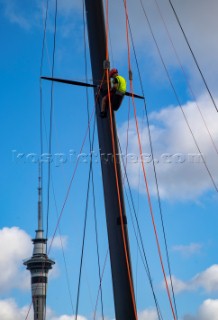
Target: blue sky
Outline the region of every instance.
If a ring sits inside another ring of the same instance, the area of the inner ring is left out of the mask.
[[[170,85],[148,27],[139,1],[128,1],[128,11],[148,109],[157,172],[175,290],[179,320],[218,320],[218,310],[217,215],[218,196],[210,177],[198,155],[198,150]],[[21,262],[32,255],[31,238],[35,237],[37,206],[37,160],[40,154],[39,135],[39,79],[45,7],[45,1],[35,1],[0,0],[0,15],[2,48],[0,53],[1,87],[0,101],[1,123],[1,151],[0,288],[0,318],[6,320],[25,319],[30,301],[30,277]],[[216,185],[218,181],[217,151],[213,144],[218,148],[218,115],[211,101],[170,8],[168,0],[143,2],[166,66],[175,87],[183,111]],[[75,165],[87,126],[86,103],[86,91],[82,88],[55,84],[54,89],[54,121],[52,143],[52,188],[50,204],[49,229],[49,239],[53,235]],[[182,2],[177,0],[173,3],[213,96],[218,105],[217,79],[217,64],[218,48],[216,38],[218,25],[216,17],[217,5],[216,0],[186,0]],[[131,108],[127,171],[139,220],[146,252],[156,293],[165,319],[172,319],[166,293],[163,287],[163,278],[158,258],[140,163],[135,124]],[[60,77],[84,81],[85,75],[82,10],[82,1],[63,0],[58,6],[56,49],[54,75]],[[60,226],[73,304],[75,309],[76,295],[89,164],[83,156],[80,162],[61,221]],[[59,234],[57,232],[50,256],[57,263],[50,275],[48,294],[48,320],[74,320],[69,294]],[[81,320],[92,319],[97,293],[98,281],[92,195],[90,195],[87,232],[79,314]],[[138,252],[130,217],[130,210],[126,204],[129,226],[129,233],[139,320],[158,320],[145,271]],[[112,66],[117,67],[122,75],[128,77],[128,62],[125,32],[125,20],[122,1],[110,0],[110,25],[111,39],[110,54]],[[146,169],[161,246],[165,260],[163,237],[161,229],[153,172],[149,156],[150,150],[143,103],[136,101]],[[94,164],[94,175],[97,203],[101,263],[102,267],[107,251],[107,239],[100,165],[97,155]],[[54,1],[49,1],[49,12],[43,75],[51,75],[54,16]],[[114,319],[114,313],[109,258],[107,261],[103,281],[104,310],[107,319]],[[129,100],[125,98],[121,108],[116,114],[119,137],[123,150],[125,150]],[[50,83],[43,83],[44,135],[44,152],[48,152],[47,138],[50,103]],[[131,59],[134,77],[135,92],[142,94],[132,48]],[[157,3],[169,31],[174,47],[173,49],[157,7]],[[47,207],[46,194],[47,182],[45,165],[44,188],[44,215]],[[89,95],[89,109],[93,110],[94,102],[91,89]],[[95,135],[94,152],[98,155],[97,136]],[[89,154],[88,139],[82,152]],[[92,79],[88,57],[88,79]],[[101,309],[98,304],[98,317]]]

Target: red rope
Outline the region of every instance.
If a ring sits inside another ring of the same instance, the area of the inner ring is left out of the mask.
[[[125,235],[124,224],[122,211],[121,199],[119,181],[118,176],[118,172],[116,160],[116,156],[115,139],[115,135],[113,125],[113,119],[112,108],[111,104],[110,95],[109,96],[109,100],[110,120],[110,124],[112,140],[113,155],[114,161],[115,175],[116,181],[116,185],[118,196],[119,209],[121,225],[122,236],[123,240],[124,250],[126,261],[128,276],[131,294],[132,301],[134,309],[135,317],[137,320],[137,314],[135,302],[134,292],[130,267],[129,260],[128,252],[127,249],[127,245]],[[109,77],[108,72],[107,70],[107,75],[108,89],[109,91]]]
[[[170,306],[172,311],[173,317],[176,320],[175,312],[174,310],[168,284],[165,270],[163,262],[161,250],[158,235],[154,216],[153,211],[148,183],[146,173],[143,157],[142,147],[139,129],[137,116],[135,102],[133,94],[133,82],[131,78],[130,81],[130,87],[132,95],[132,99],[134,111],[134,115],[136,126],[138,140],[140,155],[143,173],[147,194],[150,212],[151,217],[157,245],[159,257],[163,274],[168,297],[169,298]],[[128,11],[127,7],[126,0],[124,0],[124,4],[126,17],[126,33],[128,48],[128,62],[129,72],[131,72],[131,64],[129,43],[128,24]]]
[[[131,297],[133,305],[135,317],[136,320],[137,318],[137,312],[135,302],[134,291],[132,279],[128,253],[124,227],[123,215],[121,201],[120,187],[119,185],[118,172],[116,158],[115,136],[113,122],[112,106],[111,103],[109,79],[109,72],[107,68],[106,73],[107,84],[108,96],[109,105],[110,123],[111,134],[112,142],[113,156],[114,162],[113,160],[114,165],[116,182],[116,185],[118,197],[119,210],[121,225],[121,229],[124,248],[128,277],[130,289]],[[108,60],[109,55],[108,50],[108,36],[109,32],[108,15],[108,0],[106,2],[106,37],[107,41],[106,48],[107,52],[106,53],[106,59]]]

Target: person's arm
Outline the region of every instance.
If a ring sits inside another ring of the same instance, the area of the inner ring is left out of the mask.
[[[118,86],[118,80],[115,78],[114,77],[112,84],[113,82],[113,89],[117,90]]]

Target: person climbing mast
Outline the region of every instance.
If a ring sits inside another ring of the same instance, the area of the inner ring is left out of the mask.
[[[118,74],[118,70],[114,68],[110,70],[109,74],[109,78],[112,79],[112,87],[110,90],[110,97],[112,109],[115,111],[117,111],[121,105],[124,96],[126,92],[126,82],[125,78],[124,78]],[[109,101],[108,94],[107,94],[102,98],[101,107],[101,114],[100,112],[101,117],[106,117],[107,113],[107,110],[109,106]]]

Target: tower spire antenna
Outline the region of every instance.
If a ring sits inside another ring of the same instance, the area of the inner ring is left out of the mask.
[[[23,262],[24,264],[31,274],[31,282],[32,298],[34,313],[34,320],[45,320],[46,312],[46,299],[47,293],[48,273],[52,266],[55,262],[47,257],[46,251],[47,239],[44,237],[43,224],[42,195],[42,170],[41,163],[39,163],[38,172],[38,222],[38,228],[36,232],[35,238],[32,240],[33,244],[33,253],[32,257]]]

